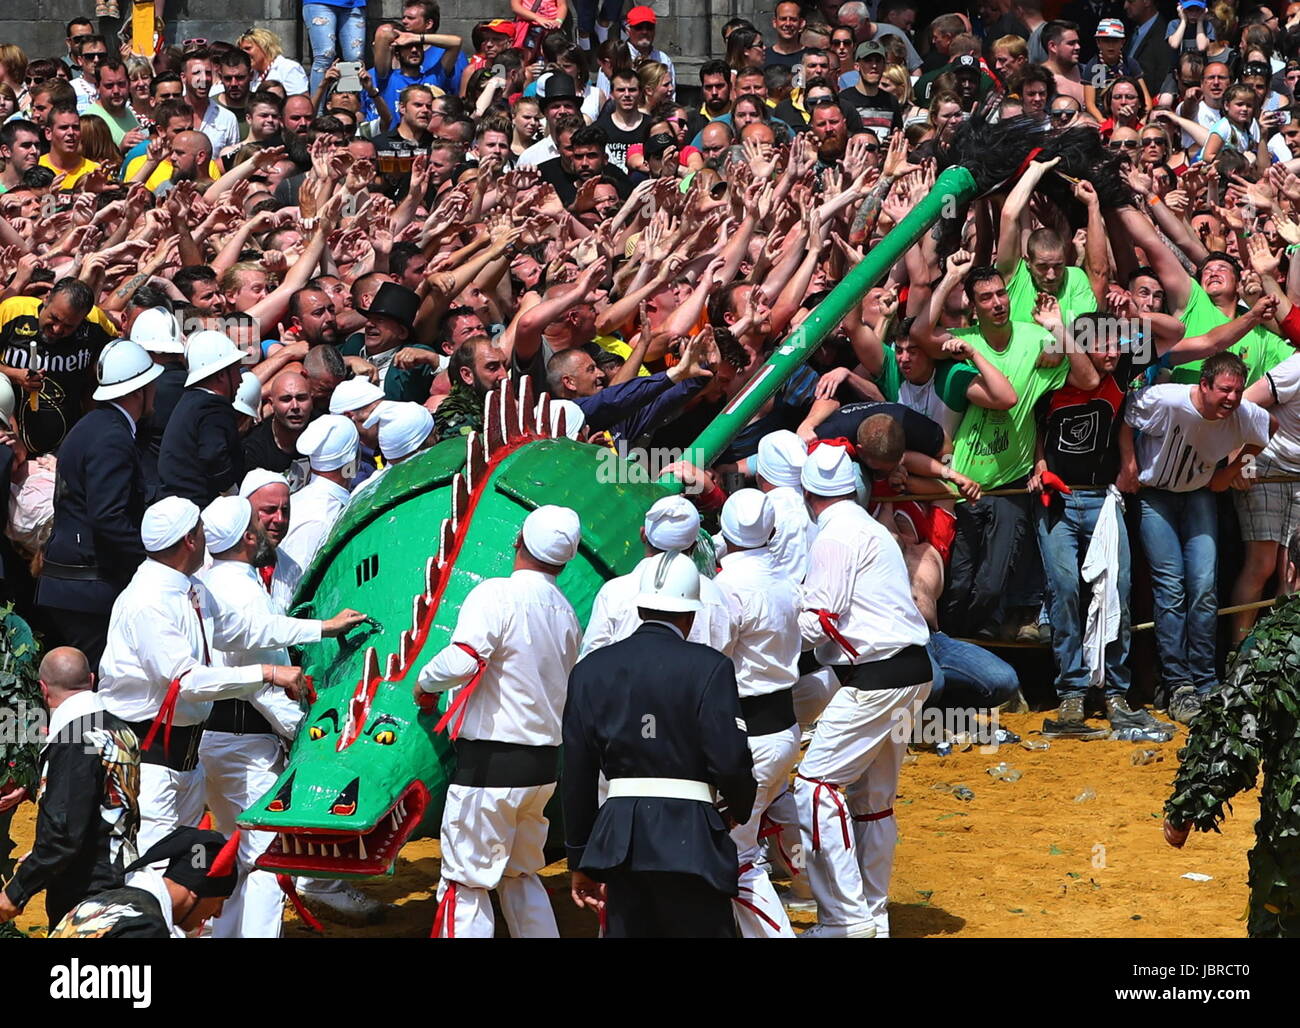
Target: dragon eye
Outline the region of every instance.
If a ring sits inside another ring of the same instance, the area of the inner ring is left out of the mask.
[[[396,739],[396,734],[394,731],[385,729],[375,734],[374,739],[375,742],[382,745],[390,745],[394,743]]]
[[[325,734],[324,729],[318,725],[311,725],[308,731],[308,736],[310,740],[320,740]]]

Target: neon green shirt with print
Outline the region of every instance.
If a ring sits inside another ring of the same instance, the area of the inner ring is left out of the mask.
[[[1247,385],[1253,383],[1295,351],[1283,338],[1261,326],[1256,326],[1241,339],[1226,350],[1241,357],[1247,368]],[[1202,335],[1226,323],[1230,320],[1215,304],[1200,284],[1192,281],[1188,302],[1180,318],[1186,327],[1186,338]],[[1175,383],[1193,384],[1199,381],[1203,359],[1173,367],[1170,380]]]
[[[1045,347],[1055,344],[1051,333],[1036,324],[1012,321],[1011,339],[1006,349],[1000,352],[988,345],[977,328],[952,330],[950,335],[969,342],[1008,378],[1018,397],[1016,404],[1008,411],[992,410],[973,405],[968,408],[954,436],[953,468],[973,479],[986,489],[996,488],[1028,475],[1032,468],[1035,450],[1036,432],[1034,409],[1041,396],[1062,386],[1069,374],[1068,359],[1051,368],[1038,368],[1037,362]]]
[[[1069,325],[1077,315],[1098,311],[1100,307],[1084,270],[1074,266],[1064,268],[1064,283],[1057,297],[1064,324]],[[1021,259],[1007,284],[1011,310],[1010,316],[1012,321],[1034,324],[1033,313],[1039,291],[1034,284],[1026,261]]]

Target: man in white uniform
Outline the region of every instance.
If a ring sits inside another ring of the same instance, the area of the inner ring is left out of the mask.
[[[432,707],[427,694],[455,690],[443,720],[456,744],[458,768],[448,791],[441,829],[442,863],[434,936],[491,938],[495,928],[489,890],[496,889],[512,937],[559,937],[553,911],[538,873],[546,863],[543,851],[549,824],[543,812],[556,787],[568,674],[577,660],[581,634],[577,617],[554,581],[577,552],[582,530],[577,513],[570,509],[546,504],[529,514],[516,541],[513,574],[480,582],[464,599],[450,643],[421,670],[414,694],[422,707]]]
[[[795,433],[788,430],[779,430],[762,437],[751,465],[758,489],[767,494],[775,515],[776,532],[768,549],[778,569],[798,583],[802,581],[806,573],[808,549],[816,532],[807,511],[800,482],[800,474],[807,455],[806,446]]]
[[[736,902],[736,915],[743,938],[794,937],[789,921],[762,862],[759,841],[760,823],[767,806],[786,791],[789,775],[799,757],[800,734],[794,712],[792,695],[802,644],[799,625],[800,599],[797,584],[779,569],[771,549],[775,528],[775,514],[768,495],[754,489],[741,489],[727,500],[721,512],[721,530],[729,549],[715,583],[729,599],[738,616],[736,640],[732,657],[757,788],[752,814],[746,822],[731,830],[740,865],[739,896]]]
[[[632,572],[607,581],[597,593],[582,644],[583,657],[599,647],[626,639],[641,626],[641,620],[637,611],[636,596],[640,593],[640,574],[647,560],[666,552],[680,552],[692,557],[699,534],[700,516],[695,507],[684,497],[677,495],[663,498],[655,503],[646,514],[642,532],[647,557]],[[713,580],[702,576],[700,597],[703,607],[696,616],[687,641],[707,645],[729,656],[735,641],[735,614]]]
[[[888,885],[897,833],[892,807],[913,713],[930,693],[931,665],[925,647],[930,633],[911,596],[907,569],[900,550],[888,532],[854,501],[855,484],[851,457],[840,447],[822,446],[810,453],[800,478],[819,532],[811,547],[799,621],[804,645],[813,647],[818,661],[831,667],[841,685],[823,711],[799,769],[794,791],[810,884],[819,909],[819,922],[804,935],[845,938],[888,936]]]
[[[105,652],[100,665],[100,694],[107,710],[131,724],[141,742],[140,828],[137,846],[142,853],[177,826],[198,825],[204,806],[204,778],[198,755],[203,728],[214,700],[253,695],[265,684],[283,690],[296,701],[305,684],[300,668],[262,662],[230,667],[218,665],[212,650],[253,651],[317,641],[324,635],[337,635],[365,619],[363,615],[347,610],[326,622],[273,616],[251,617],[246,610],[221,606],[195,576],[205,558],[205,537],[198,507],[181,497],[168,497],[147,508],[140,533],[148,556],[113,606]]]

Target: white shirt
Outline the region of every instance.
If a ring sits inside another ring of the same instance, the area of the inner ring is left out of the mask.
[[[179,726],[198,724],[208,717],[213,699],[248,697],[262,685],[261,663],[230,667],[218,666],[216,651],[272,648],[318,641],[321,637],[321,622],[268,615],[251,616],[243,609],[222,607],[202,583],[152,559],[146,559],[113,605],[105,650],[100,665],[99,693],[108,711],[129,722],[149,721],[158,714],[171,682],[179,679],[180,693],[173,723]],[[200,616],[196,616],[190,591],[198,600]],[[205,663],[205,639],[212,664]]]
[[[171,939],[187,939],[185,932],[175,925],[172,899],[162,873],[154,867],[148,865],[127,877],[125,884],[131,887],[140,889],[152,895],[158,902],[164,922],[168,925]]]
[[[1204,487],[1210,482],[1218,462],[1248,444],[1264,447],[1269,439],[1269,414],[1262,407],[1244,400],[1225,420],[1206,420],[1194,406],[1191,396],[1197,385],[1168,383],[1150,386],[1131,395],[1125,416],[1127,423],[1140,433],[1136,442],[1136,456],[1139,467],[1138,479],[1141,485],[1177,492],[1188,492]]]
[[[478,663],[454,643],[464,643],[488,663],[480,681],[464,708],[465,717],[460,736],[472,740],[491,740],[533,746],[559,746],[562,740],[562,723],[569,673],[577,659],[581,632],[576,615],[551,575],[529,570],[516,570],[507,578],[489,578],[473,588],[462,603],[451,643],[433,657],[421,671],[417,682],[427,693],[459,688],[477,671]]]
[[[516,162],[516,167],[523,167],[536,166],[546,161],[559,156],[559,151],[553,139],[548,135],[530,146],[520,155]]]
[[[207,135],[212,145],[214,153],[219,153],[223,150],[240,142],[240,134],[236,117],[231,111],[211,99],[197,129]]]
[[[732,655],[739,694],[742,698],[769,694],[793,687],[799,676],[798,667],[802,645],[799,623],[800,597],[796,583],[778,568],[769,548],[733,552],[722,558],[722,568],[714,582],[727,596],[737,615],[736,641]]]
[[[279,559],[273,581],[273,600],[285,610],[302,575],[312,562],[350,498],[349,490],[319,475],[314,475],[306,485],[292,496],[290,511],[290,528],[279,548]]]
[[[787,486],[779,486],[766,493],[775,513],[775,533],[768,547],[778,571],[798,583],[803,582],[808,566],[808,552],[817,530],[809,514],[802,492]]]
[[[610,580],[603,585],[596,595],[582,642],[582,657],[600,648],[629,638],[643,623],[638,613],[636,598],[640,593],[640,576],[648,561],[657,560],[658,555],[645,558],[631,573]],[[736,637],[736,614],[725,595],[713,580],[702,576],[700,583],[700,597],[704,608],[696,613],[687,641],[709,646],[728,656],[732,655]]]
[[[818,534],[809,551],[809,569],[803,587],[803,611],[798,618],[804,642],[815,645],[815,657],[825,665],[858,664],[892,657],[909,645],[926,645],[929,630],[912,597],[909,576],[900,548],[885,528],[852,500],[841,500],[824,509],[817,520]],[[834,627],[859,654],[854,658],[823,630],[817,613],[819,609],[839,615]]]
[[[309,81],[302,65],[281,54],[271,62],[265,76],[260,76],[254,71],[250,79],[250,93],[261,88],[265,81],[278,81],[283,85],[287,96],[309,93]]]
[[[251,618],[260,620],[273,617],[282,612],[274,609],[271,596],[256,570],[248,563],[232,560],[215,560],[210,567],[196,576],[209,590],[220,607],[242,610]],[[249,700],[268,720],[281,736],[292,740],[305,714],[297,702],[288,698],[282,689],[264,685]],[[234,667],[256,664],[290,665],[289,655],[284,646],[262,648],[217,650],[212,653],[214,665]]]
[[[98,101],[99,97],[98,91],[94,83],[83,77],[72,80],[71,85],[76,95],[76,101],[78,113],[83,114]]]
[[[1266,373],[1265,377],[1268,381],[1276,402],[1272,411],[1278,422],[1278,428],[1269,441],[1261,456],[1290,471],[1300,471],[1300,364],[1300,353],[1286,359]]]

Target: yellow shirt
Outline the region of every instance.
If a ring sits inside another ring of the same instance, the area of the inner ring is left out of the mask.
[[[100,164],[88,160],[83,157],[81,165],[74,171],[66,173],[66,177],[61,187],[62,190],[71,190],[79,179],[91,173],[100,168]],[[39,161],[39,165],[49,169],[57,175],[63,173],[51,162],[49,154],[44,154]]]
[[[152,191],[171,178],[174,169],[171,161],[163,160],[146,181],[146,188]],[[129,183],[134,175],[147,159],[147,155],[141,154],[135,158],[129,163],[123,176],[124,181]],[[209,177],[215,181],[222,173],[215,163],[210,161],[208,172]]]

